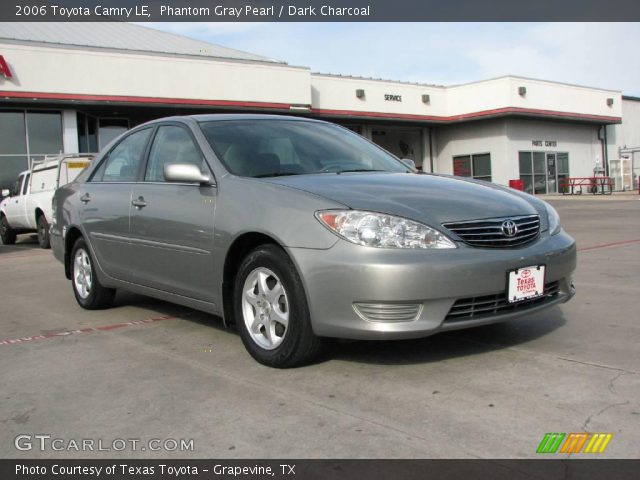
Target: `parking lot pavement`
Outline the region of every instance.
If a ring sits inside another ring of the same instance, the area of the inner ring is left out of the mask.
[[[220,319],[192,310],[129,294],[119,294],[113,309],[96,312],[82,311],[76,304],[60,264],[28,238],[15,247],[0,246],[1,285],[0,290],[0,458],[110,457],[341,458],[535,457],[535,449],[546,432],[611,432],[614,436],[602,457],[639,458],[640,450],[640,201],[551,200],[560,213],[566,230],[576,237],[581,251],[575,281],[579,293],[570,303],[508,323],[448,333],[419,340],[391,342],[342,342],[324,362],[293,370],[273,370],[255,363],[245,351],[237,334],[222,328]],[[193,451],[154,452],[148,451],[17,451],[13,440],[19,434],[47,434],[67,441],[57,445],[67,448],[69,440],[103,439],[103,447],[111,447],[113,439],[193,439]],[[14,344],[1,341],[24,338]]]

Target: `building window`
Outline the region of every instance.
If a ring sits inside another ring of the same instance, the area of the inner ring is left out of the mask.
[[[98,144],[97,133],[98,129],[97,124],[97,118],[83,113],[77,112],[77,125],[78,137],[79,153],[94,153],[98,152]]]
[[[127,119],[119,118],[99,118],[98,141],[98,148],[101,150],[122,134],[129,129],[129,122]]]
[[[0,110],[0,188],[6,188],[13,183],[20,172],[29,168],[30,161],[42,159],[46,154],[58,154],[63,150],[62,135],[62,119],[60,111]]]
[[[482,154],[478,154],[458,156],[453,157],[453,174],[456,176],[469,177],[490,182],[492,181],[491,164],[491,158],[489,153]]]
[[[360,125],[342,125],[346,128],[360,135],[363,135],[363,127]]]
[[[77,117],[78,143],[80,153],[95,153],[101,150],[116,138],[129,129],[129,120],[124,118],[101,118],[93,116],[89,114],[78,112]]]
[[[519,154],[519,166],[520,178],[523,182],[524,191],[533,194],[538,194],[557,193],[561,190],[561,186],[569,176],[569,157],[567,152],[539,152],[521,151]]]

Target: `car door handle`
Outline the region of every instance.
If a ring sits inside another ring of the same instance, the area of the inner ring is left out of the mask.
[[[147,204],[143,197],[138,197],[138,199],[135,199],[131,201],[132,205],[138,209],[144,208]]]
[[[84,203],[85,204],[91,201],[91,196],[87,193],[84,194],[84,195],[80,197],[80,201]]]

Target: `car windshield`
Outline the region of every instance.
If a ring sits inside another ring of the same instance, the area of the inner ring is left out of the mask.
[[[202,122],[200,126],[210,145],[229,171],[236,175],[255,178],[292,175],[352,172],[409,172],[408,167],[391,155],[358,135],[344,128],[329,124],[291,120],[246,120],[244,121],[218,121]]]

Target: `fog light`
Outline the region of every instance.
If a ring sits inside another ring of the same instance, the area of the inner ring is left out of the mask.
[[[410,304],[388,303],[354,303],[353,308],[358,315],[365,320],[371,322],[408,322],[416,320],[419,317],[422,310],[422,304],[416,303]]]

